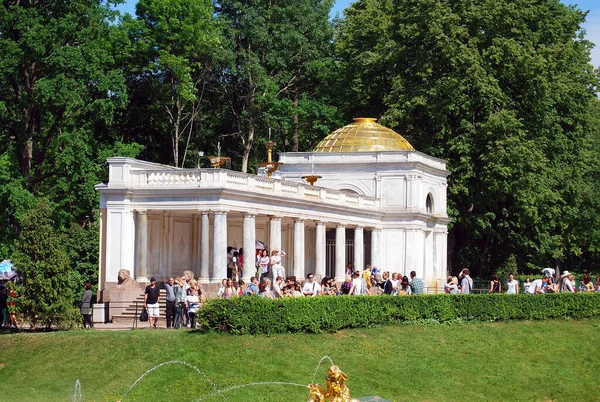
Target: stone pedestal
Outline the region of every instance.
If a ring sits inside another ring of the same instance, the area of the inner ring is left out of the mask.
[[[107,283],[106,288],[102,291],[101,296],[102,301],[109,304],[109,309],[108,313],[109,321],[114,316],[121,315],[131,303],[137,299],[143,292],[143,285],[135,287],[124,288],[117,284],[113,283]]]
[[[106,314],[105,303],[96,303],[92,305],[92,317],[93,323],[106,323],[107,321]]]

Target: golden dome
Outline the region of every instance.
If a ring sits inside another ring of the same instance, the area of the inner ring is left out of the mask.
[[[411,144],[400,135],[392,130],[377,123],[375,118],[353,118],[354,122],[332,132],[315,147],[314,152],[324,153],[335,152],[364,152],[397,151],[414,150]]]

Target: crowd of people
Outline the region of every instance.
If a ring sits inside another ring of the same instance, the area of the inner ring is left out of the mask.
[[[530,294],[564,293],[587,292],[600,292],[600,276],[597,277],[595,285],[593,282],[591,277],[587,274],[583,276],[579,286],[576,286],[576,281],[573,274],[565,270],[555,283],[552,273],[545,274],[544,277],[533,280],[532,282],[530,278],[526,279],[524,286],[525,293]]]
[[[166,296],[166,310],[165,312],[167,328],[196,327],[196,314],[204,302],[204,298],[201,286],[194,278],[189,278],[184,275],[180,277],[174,278],[173,277],[163,278],[164,287]],[[158,328],[159,306],[159,300],[160,290],[155,277],[151,277],[150,284],[146,288],[144,294],[144,306],[147,311],[150,328]]]
[[[564,271],[557,279],[554,278],[555,270],[551,268],[547,268],[543,270],[543,277],[532,280],[528,276],[521,288],[519,281],[515,279],[514,275],[510,273],[504,287],[499,279],[498,275],[494,274],[492,276],[487,293],[498,293],[517,294],[521,292],[529,294],[564,293],[587,292],[600,292],[600,276],[597,277],[595,285],[590,275],[583,275],[580,286],[576,287],[576,281],[573,274],[568,271]],[[469,269],[463,269],[458,277],[452,276],[448,278],[445,287],[446,293],[455,294],[463,293],[464,294],[472,293],[473,289],[473,281],[469,275]]]
[[[283,250],[273,249],[270,254],[265,248],[257,252],[255,264],[256,272],[247,285],[240,279],[243,263],[243,249],[228,248],[227,278],[223,279],[217,293],[218,298],[226,299],[253,295],[270,299],[290,297],[303,297],[349,295],[367,295],[384,294],[393,296],[416,295],[424,293],[424,283],[413,270],[409,275],[386,271],[382,272],[376,267],[366,266],[364,270],[353,270],[352,264],[348,264],[344,280],[339,287],[333,277],[318,278],[312,273],[308,274],[304,280],[293,276],[286,276],[282,261],[286,254]],[[202,288],[195,279],[182,277],[163,279],[166,296],[166,328],[196,327],[196,314],[205,300]],[[555,284],[552,277],[554,273],[544,270],[544,277],[532,281],[527,278],[522,290],[519,282],[511,273],[503,286],[497,274],[492,275],[487,293],[498,293],[517,294],[521,291],[532,294],[583,291],[600,291],[600,275],[594,284],[589,275],[585,275],[579,288],[575,288],[575,281],[572,274],[565,270]],[[483,289],[475,289],[469,270],[465,268],[457,276],[449,276],[444,291],[449,294],[471,294],[475,290],[481,293]],[[155,278],[151,278],[151,283],[145,288],[144,305],[147,309],[150,327],[158,328],[158,308],[159,288]]]

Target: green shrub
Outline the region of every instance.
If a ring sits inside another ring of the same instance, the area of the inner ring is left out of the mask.
[[[243,297],[226,300],[219,299],[209,300],[199,314],[199,322],[204,330],[222,331],[234,334],[268,334],[306,332],[311,333],[334,332],[344,328],[366,327],[374,325],[422,320],[429,320],[439,322],[448,322],[458,320],[475,320],[479,321],[521,319],[543,319],[565,317],[579,318],[600,316],[600,293],[579,293],[573,294],[523,295],[492,294],[488,295],[427,295],[406,297],[378,296],[358,296],[287,298],[273,300],[256,297]]]

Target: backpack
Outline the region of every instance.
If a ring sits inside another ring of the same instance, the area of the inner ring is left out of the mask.
[[[147,310],[145,306],[144,306],[140,314],[139,320],[142,322],[147,322],[149,319]]]

